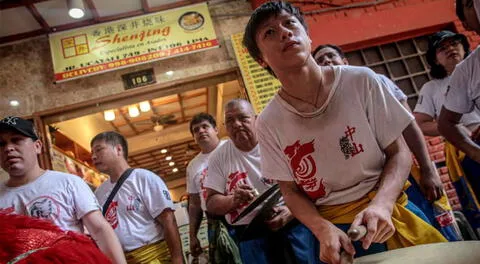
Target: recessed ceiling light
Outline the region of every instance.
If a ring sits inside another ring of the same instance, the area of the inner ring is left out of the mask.
[[[174,71],[167,71],[165,74],[169,76],[172,76],[174,73]]]
[[[170,163],[169,161],[169,166],[174,166],[175,164],[175,162],[171,161]]]
[[[83,0],[67,0],[68,12],[69,16],[73,18],[78,19],[84,17],[85,13],[85,8],[83,2]]]
[[[163,154],[167,153],[167,149],[161,149],[161,153]]]
[[[108,110],[104,112],[104,117],[105,121],[111,121],[115,120],[115,114],[114,110]]]
[[[132,105],[128,107],[128,110],[129,116],[133,118],[139,116],[140,113],[139,110],[136,105]]]
[[[172,171],[173,172],[178,172],[178,169],[177,168],[173,168]]]
[[[172,157],[171,156],[167,156],[165,159],[168,161],[172,159]]]
[[[148,112],[151,108],[150,103],[148,101],[144,101],[139,103],[140,111],[144,112]]]
[[[19,101],[15,100],[12,100],[9,102],[11,106],[15,106],[13,107],[19,106]]]

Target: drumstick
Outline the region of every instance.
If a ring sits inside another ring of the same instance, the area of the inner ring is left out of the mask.
[[[362,225],[352,228],[350,228],[347,232],[348,237],[353,241],[357,241],[364,237],[366,235],[367,231],[366,227]],[[343,264],[352,264],[353,262],[353,255],[348,254],[346,251],[342,250],[340,257],[340,263]]]

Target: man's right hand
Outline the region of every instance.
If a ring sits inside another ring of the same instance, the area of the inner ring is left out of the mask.
[[[194,257],[198,257],[203,251],[201,247],[201,245],[197,237],[195,235],[194,237],[190,237],[190,251],[192,256]]]
[[[325,226],[315,235],[319,241],[320,247],[320,260],[327,263],[334,264],[340,264],[340,253],[342,249],[352,256],[356,253],[352,243],[347,234],[338,228],[334,224],[327,222]]]
[[[248,203],[253,200],[255,196],[253,188],[249,185],[243,184],[238,184],[234,190],[233,196],[233,200],[235,207],[239,207],[244,204]]]

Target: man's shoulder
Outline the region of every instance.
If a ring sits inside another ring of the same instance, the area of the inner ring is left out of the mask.
[[[448,82],[448,77],[440,79],[433,79],[427,82],[423,85],[421,89],[421,93],[433,95],[434,94],[442,88],[441,86],[446,85]]]
[[[46,174],[44,178],[47,181],[55,181],[56,183],[67,182],[78,184],[86,184],[86,182],[80,177],[76,175],[71,174],[58,171],[49,170],[45,172]]]
[[[210,154],[208,160],[215,160],[222,159],[224,158],[226,153],[229,152],[233,144],[234,143],[230,140],[232,139],[226,139],[224,143],[216,147]]]

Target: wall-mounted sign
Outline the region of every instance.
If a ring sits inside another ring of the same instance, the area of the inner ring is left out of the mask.
[[[124,88],[126,89],[130,89],[148,85],[156,82],[154,73],[153,68],[148,69],[135,72],[122,75],[122,79],[124,84]]]
[[[258,64],[249,54],[247,50],[242,43],[243,33],[238,33],[231,36],[233,46],[238,65],[239,65],[249,98],[256,113],[260,113],[275,94],[281,86],[281,83]]]
[[[49,37],[56,82],[74,79],[127,67],[213,48],[219,46],[209,12],[207,3],[198,4],[141,16],[91,26],[57,33],[50,34]]]

